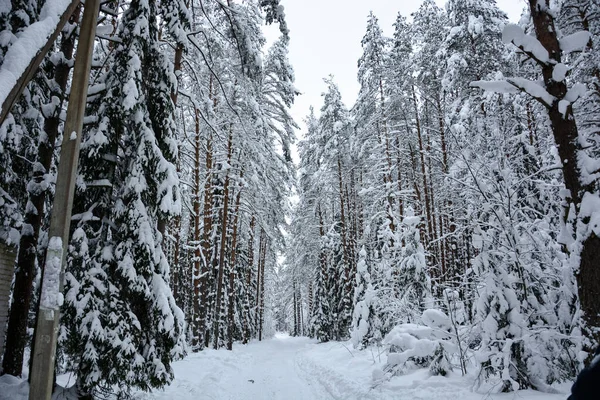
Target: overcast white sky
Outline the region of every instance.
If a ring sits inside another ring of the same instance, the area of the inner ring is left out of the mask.
[[[385,35],[390,37],[393,32],[393,24],[399,11],[407,17],[419,7],[421,0],[282,0],[291,37],[289,52],[290,61],[295,70],[296,86],[303,94],[297,98],[291,112],[303,131],[305,127],[302,119],[308,114],[310,104],[318,111],[322,104],[321,94],[325,89],[323,78],[333,73],[347,107],[351,107],[355,101],[359,88],[356,77],[358,60],[362,51],[360,43],[366,29],[366,22],[369,11],[373,11],[378,18]],[[526,3],[526,0],[497,0],[498,7],[506,12],[512,21],[517,21]],[[447,0],[436,0],[442,8]],[[268,37],[275,33],[271,28],[267,32]]]

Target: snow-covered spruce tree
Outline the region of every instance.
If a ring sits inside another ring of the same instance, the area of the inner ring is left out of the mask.
[[[82,146],[81,172],[78,193],[79,227],[72,243],[73,250],[67,276],[64,325],[67,330],[66,351],[73,363],[78,377],[77,386],[81,394],[92,394],[101,389],[114,390],[120,395],[127,395],[132,388],[147,390],[167,384],[173,377],[171,362],[184,354],[183,315],[175,304],[169,285],[169,267],[161,246],[162,238],[158,228],[159,219],[179,213],[178,180],[174,165],[177,155],[177,148],[172,138],[174,125],[171,97],[174,80],[170,63],[160,48],[158,10],[154,2],[133,0],[126,7],[116,35],[121,41],[110,56],[110,66],[102,77],[106,93],[96,99],[96,123],[87,133]]]
[[[447,66],[444,82],[445,86],[454,85],[466,89],[471,81],[482,79],[485,75],[498,70],[498,66],[501,61],[499,50],[502,29],[507,22],[507,15],[497,7],[495,0],[474,1],[470,0],[450,0],[447,5],[450,29],[449,33],[446,38]]]
[[[312,335],[322,342],[326,342],[334,338],[334,333],[333,314],[330,295],[330,290],[332,279],[329,273],[329,268],[327,268],[327,257],[321,254],[322,259],[320,260],[317,271],[315,275],[315,300],[313,306],[311,324]],[[325,251],[321,250],[322,254]]]
[[[379,310],[376,307],[376,300],[377,293],[371,281],[368,263],[368,255],[364,246],[359,253],[357,267],[355,292],[354,297],[354,306],[352,327],[351,338],[353,346],[358,349],[366,348],[370,344],[379,344],[383,338],[381,331],[381,322],[378,315]]]
[[[414,215],[414,211],[410,208],[405,211],[405,216],[402,222],[402,254],[400,258],[400,262],[392,272],[392,278],[394,282],[393,290],[397,292],[394,297],[398,299],[396,315],[401,322],[414,322],[418,320],[423,310],[430,307],[431,295],[431,283],[427,268],[424,248],[421,242],[419,229],[420,217]]]

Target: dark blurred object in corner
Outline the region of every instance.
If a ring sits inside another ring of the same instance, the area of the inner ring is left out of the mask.
[[[581,371],[571,389],[571,395],[567,400],[600,400],[600,347],[596,350],[594,358],[588,367]]]

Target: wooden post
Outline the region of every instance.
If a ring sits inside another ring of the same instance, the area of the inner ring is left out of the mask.
[[[4,354],[4,348],[5,336],[8,319],[9,300],[10,296],[11,284],[16,256],[16,253],[14,248],[5,244],[0,241],[0,354]]]
[[[50,400],[52,393],[60,307],[62,303],[62,287],[68,243],[80,145],[81,141],[83,122],[87,98],[89,80],[99,8],[99,0],[87,0],[85,5],[73,75],[72,87],[68,105],[59,165],[58,169],[54,201],[49,231],[49,240],[41,287],[40,304],[37,317],[31,374],[29,400]]]

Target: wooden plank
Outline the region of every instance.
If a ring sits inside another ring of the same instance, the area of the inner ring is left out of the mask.
[[[97,22],[99,11],[99,0],[87,0],[85,4],[73,74],[73,78],[67,111],[60,160],[58,167],[55,194],[49,229],[49,242],[46,254],[46,261],[41,283],[40,303],[35,332],[35,342],[31,367],[29,400],[50,400],[52,393],[60,307],[58,298],[62,289],[71,218],[84,116],[87,100],[89,81]]]
[[[16,251],[11,247],[5,244],[0,241],[0,355],[4,354],[4,347],[6,330],[8,319],[8,315],[10,292],[13,275],[16,256]]]

